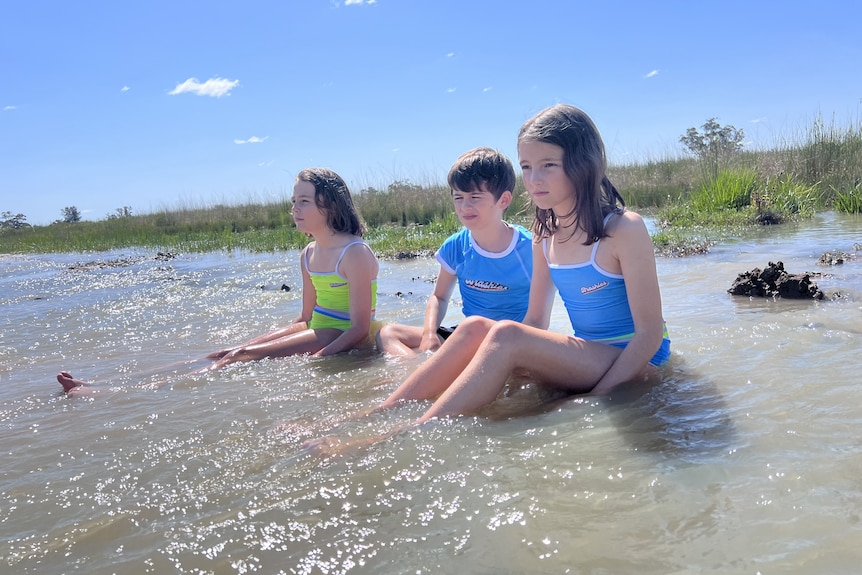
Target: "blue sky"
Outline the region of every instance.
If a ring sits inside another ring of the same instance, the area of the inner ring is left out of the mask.
[[[181,206],[191,207],[289,197],[296,172],[306,166],[327,166],[342,174],[354,191],[407,178],[419,183],[443,182],[450,165],[461,152],[479,145],[495,146],[515,159],[515,137],[520,124],[540,109],[561,101],[579,106],[593,117],[604,137],[612,163],[681,154],[680,134],[712,117],[745,130],[750,145],[763,146],[803,133],[819,114],[842,125],[859,121],[862,104],[862,2],[675,1],[671,2],[542,0],[528,2],[375,0],[119,1],[4,0],[0,6],[0,210],[25,214],[31,224],[46,224],[61,217],[64,206],[76,206],[87,219],[100,219],[126,205],[136,214]]]

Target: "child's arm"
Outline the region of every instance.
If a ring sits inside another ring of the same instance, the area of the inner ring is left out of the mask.
[[[528,309],[522,323],[541,329],[547,329],[550,322],[550,316],[554,300],[555,287],[551,279],[549,270],[541,242],[533,243],[532,250],[533,262]]]
[[[302,251],[300,255],[300,261],[302,280],[302,307],[299,316],[292,321],[291,324],[302,322],[310,322],[316,302],[316,292],[309,273],[306,267],[307,257],[307,252],[310,248],[312,244],[308,244]]]
[[[441,267],[439,271],[434,290],[427,303],[422,336],[419,351],[435,350],[441,345],[437,332],[447,311],[449,302],[458,278]]]
[[[660,291],[657,276],[653,243],[640,216],[632,212],[625,212],[613,231],[612,240],[625,282],[627,295],[634,322],[635,334],[621,354],[591,392],[591,394],[604,394],[621,383],[632,380],[640,374],[661,345],[664,330]]]
[[[372,282],[377,275],[378,269],[378,263],[376,257],[366,245],[358,244],[350,247],[341,262],[339,271],[348,281],[350,285],[350,327],[342,333],[337,338],[314,355],[321,356],[326,356],[353,349],[369,336],[372,313]]]

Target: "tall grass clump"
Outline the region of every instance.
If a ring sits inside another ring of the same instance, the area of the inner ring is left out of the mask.
[[[354,202],[366,223],[370,227],[392,224],[396,224],[405,227],[411,224],[426,224],[452,211],[451,193],[447,185],[432,184],[420,185],[406,179],[393,182],[385,189],[367,187],[354,194]]]
[[[759,221],[763,222],[766,214],[774,215],[778,220],[807,218],[812,217],[821,201],[821,195],[817,186],[804,183],[798,178],[790,174],[783,174],[773,178],[768,178],[764,186],[758,186],[758,190],[753,197],[753,201],[757,210]]]
[[[609,167],[609,178],[619,190],[628,207],[635,209],[659,208],[691,194],[693,182],[697,181],[700,174],[696,159],[667,156],[660,159],[649,159],[644,162],[619,165]]]
[[[819,206],[828,207],[833,205],[839,192],[845,192],[862,178],[862,124],[859,120],[840,123],[833,117],[828,123],[819,115],[809,126],[799,133],[788,137],[782,137],[767,150],[758,153],[761,173],[772,175],[791,174],[799,181],[816,188],[820,191]]]
[[[714,179],[704,180],[691,196],[691,205],[694,210],[707,212],[729,210],[738,211],[752,204],[752,194],[756,191],[757,175],[753,170],[741,169],[739,170],[721,170]]]
[[[834,196],[834,200],[833,204],[835,209],[842,212],[855,214],[862,213],[862,181],[857,180],[854,185],[848,185],[840,189],[832,188]]]

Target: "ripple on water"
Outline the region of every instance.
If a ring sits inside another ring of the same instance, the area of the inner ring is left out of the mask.
[[[736,275],[779,255],[793,271],[810,265],[816,247],[862,240],[862,227],[826,219],[822,233],[805,227],[719,245],[705,257],[658,261],[674,356],[660,384],[607,398],[571,400],[548,407],[549,396],[533,385],[515,386],[477,416],[447,419],[406,431],[356,453],[319,459],[300,450],[303,441],[326,434],[363,439],[400,428],[425,411],[423,402],[352,421],[350,416],[381,401],[417,364],[362,353],[324,360],[297,358],[261,362],[193,375],[199,356],[282,324],[299,313],[300,291],[279,291],[280,284],[299,285],[295,254],[190,254],[165,263],[142,259],[124,268],[71,273],[65,268],[86,256],[48,256],[1,260],[0,413],[4,463],[0,472],[0,562],[15,572],[164,573],[384,573],[472,572],[525,572],[851,572],[858,563],[859,508],[862,501],[858,412],[854,402],[860,344],[862,265],[846,264],[827,281],[852,295],[836,301],[807,302],[737,299],[724,293]],[[412,278],[435,275],[435,262],[382,262],[378,316],[420,321],[430,284]],[[108,393],[78,400],[63,397],[53,377],[61,368],[107,384]],[[167,378],[173,383],[153,392],[140,384]],[[551,326],[563,330],[567,319],[558,305]]]

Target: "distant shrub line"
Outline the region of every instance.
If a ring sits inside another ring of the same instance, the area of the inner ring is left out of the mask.
[[[653,213],[660,225],[656,245],[666,245],[676,230],[774,223],[811,216],[815,211],[832,209],[852,213],[862,213],[862,132],[859,125],[840,126],[817,118],[805,134],[777,144],[766,150],[740,150],[741,131],[719,125],[713,118],[704,125],[704,134],[692,128],[680,139],[701,157],[671,157],[609,167],[610,176],[631,208]],[[75,206],[63,208],[64,219],[45,226],[29,226],[24,215],[5,212],[0,220],[0,253],[39,253],[101,251],[136,246],[181,251],[249,250],[257,252],[300,248],[309,240],[294,228],[288,196],[274,201],[256,201],[243,204],[165,209],[149,214],[133,215],[128,206],[100,221],[77,221]],[[369,241],[382,256],[432,253],[446,236],[458,229],[449,188],[444,184],[420,184],[401,178],[381,189],[370,186],[354,191],[355,202],[369,229]],[[529,201],[519,177],[509,218],[524,223],[530,222]],[[726,147],[720,155],[710,146],[715,133],[725,138]]]

